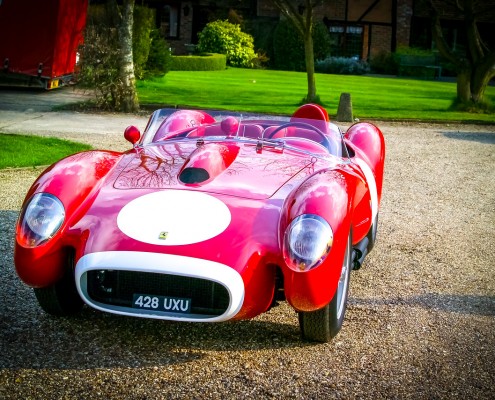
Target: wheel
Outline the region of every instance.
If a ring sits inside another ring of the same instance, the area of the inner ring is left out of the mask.
[[[308,129],[312,130],[318,134],[322,139],[321,145],[325,146],[333,155],[337,146],[333,144],[333,140],[326,135],[318,128],[308,123],[298,122],[290,122],[280,126],[275,129],[268,135],[268,139],[272,138],[278,132],[289,127],[296,127]]]
[[[299,313],[299,322],[302,338],[309,341],[327,342],[337,335],[342,326],[346,310],[350,277],[350,273],[352,269],[352,248],[351,235],[349,235],[348,241],[344,257],[341,274],[336,292],[331,302],[324,307],[316,311]]]
[[[83,305],[84,304],[77,291],[73,275],[69,269],[62,278],[53,285],[43,288],[34,288],[34,293],[41,308],[47,313],[56,316],[66,316],[75,314],[81,310]]]

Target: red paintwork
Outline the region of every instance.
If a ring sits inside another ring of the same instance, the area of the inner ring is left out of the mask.
[[[91,151],[77,154],[66,158],[51,166],[37,179],[28,192],[25,202],[36,193],[47,192],[57,196],[64,205],[67,218],[62,227],[61,232],[80,218],[87,210],[104,178],[114,166],[117,160],[121,158],[120,153],[113,152]],[[26,248],[17,242],[14,253],[14,259],[18,275],[26,283],[34,287],[48,286],[61,277],[66,258],[60,254],[64,246],[64,242],[59,239],[61,235],[34,249]],[[39,267],[40,262],[47,265],[44,269]]]
[[[165,252],[172,254],[206,259],[230,266],[241,274],[245,288],[244,304],[235,319],[251,318],[269,309],[274,293],[276,267],[280,268],[284,277],[285,294],[289,303],[298,311],[310,311],[318,309],[330,302],[336,290],[349,231],[353,232],[352,243],[356,244],[367,235],[372,223],[370,187],[362,170],[354,161],[359,158],[366,162],[374,174],[378,200],[381,196],[384,155],[384,139],[378,128],[364,123],[353,125],[343,137],[355,155],[349,160],[324,153],[321,146],[305,139],[289,138],[286,143],[295,149],[272,146],[266,141],[262,147],[257,140],[231,138],[235,127],[240,128],[233,119],[219,127],[227,137],[210,142],[188,138],[177,140],[178,136],[208,131],[212,118],[201,112],[181,112],[177,120],[169,119],[159,124],[153,115],[141,141],[145,144],[148,136],[176,138],[133,148],[128,153],[88,152],[70,157],[48,168],[28,192],[27,199],[37,192],[48,192],[58,197],[65,206],[67,217],[59,233],[46,244],[33,249],[26,249],[17,241],[15,248],[15,261],[17,272],[23,281],[34,287],[48,286],[59,279],[66,262],[66,249],[74,249],[76,261],[85,254],[103,251]],[[168,189],[202,191],[219,198],[229,209],[233,219],[224,232],[206,241],[189,245],[161,246],[139,242],[125,235],[117,226],[117,215],[127,203],[145,194]],[[285,230],[293,219],[304,213],[316,214],[324,218],[332,227],[334,240],[330,253],[321,265],[307,272],[296,272],[286,267],[281,250]],[[186,168],[200,168],[209,171],[209,179],[198,183],[183,183],[178,175]],[[274,125],[274,120],[260,121],[255,124]],[[160,127],[150,130],[150,126]]]
[[[88,0],[45,0],[41,1],[19,0],[2,0],[0,7],[0,59],[1,66],[7,58],[9,60],[7,72],[32,76],[37,76],[39,65],[42,64],[41,77],[48,79],[72,74],[75,68],[77,48],[82,42],[88,4]]]
[[[351,126],[345,133],[345,138],[358,157],[364,160],[371,168],[377,180],[378,198],[381,199],[382,185],[382,180],[384,171],[385,149],[385,143],[384,138],[379,129],[375,126],[369,123],[358,123]]]
[[[327,112],[323,107],[316,104],[304,104],[296,110],[294,114],[293,113],[293,118],[313,119],[316,120],[331,121]]]
[[[134,126],[130,126],[125,129],[124,134],[125,139],[134,145],[136,143],[140,140],[141,134],[138,128]]]

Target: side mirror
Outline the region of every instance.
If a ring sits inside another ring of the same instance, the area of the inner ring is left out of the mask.
[[[127,141],[134,145],[138,142],[141,136],[141,133],[137,127],[131,125],[126,128],[124,132],[124,136]]]

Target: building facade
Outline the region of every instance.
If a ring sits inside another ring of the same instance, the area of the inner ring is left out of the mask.
[[[380,53],[393,52],[400,46],[412,46],[433,49],[434,45],[431,35],[430,11],[427,5],[427,0],[328,0],[314,9],[315,19],[323,22],[328,28],[331,40],[331,54],[335,56],[354,57],[367,60]],[[226,19],[230,11],[234,10],[243,20],[275,21],[280,18],[280,13],[270,0],[227,0],[216,2],[201,0],[180,1],[146,0],[147,4],[156,9],[157,23],[176,54],[186,54],[188,50],[187,45],[197,43],[199,33],[207,23],[216,19]],[[463,20],[451,4],[453,0],[434,0],[436,7],[440,11],[446,37],[454,48],[463,45]],[[479,28],[482,34],[493,42],[495,37],[495,0],[485,0],[475,3],[482,6]]]

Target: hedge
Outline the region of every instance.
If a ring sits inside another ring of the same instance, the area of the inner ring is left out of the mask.
[[[204,55],[172,56],[171,71],[205,71],[222,70],[226,69],[226,55],[222,54],[208,54]]]

